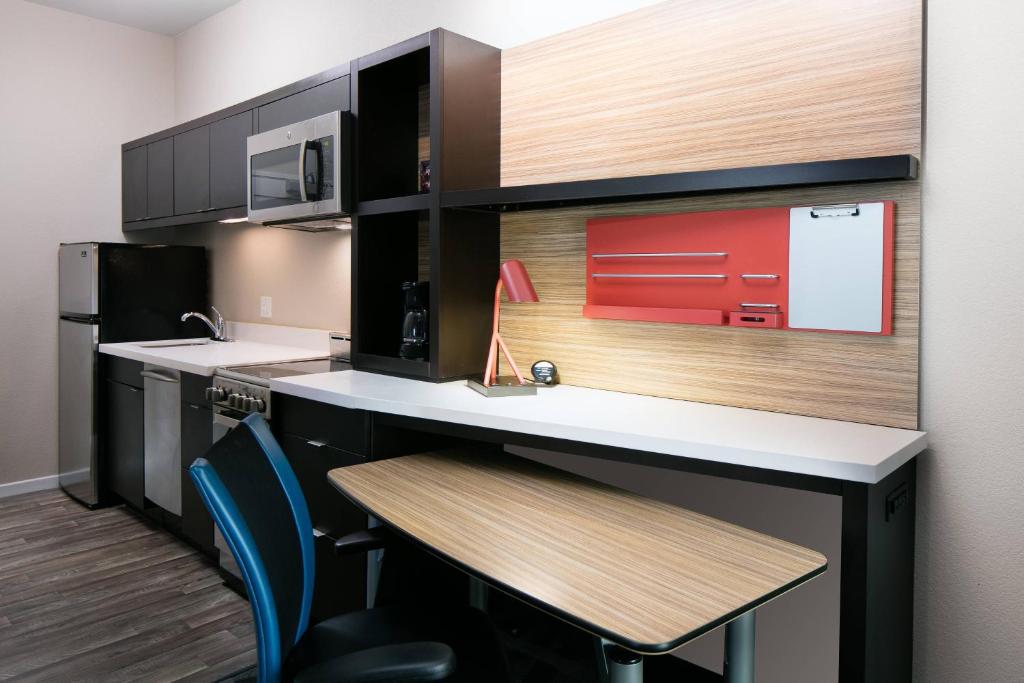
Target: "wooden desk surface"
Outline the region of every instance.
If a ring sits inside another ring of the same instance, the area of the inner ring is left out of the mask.
[[[664,653],[775,597],[824,571],[828,561],[820,553],[706,516],[520,458],[475,456],[464,451],[413,455],[332,470],[328,478],[344,494],[379,519],[428,547],[432,552],[490,584],[593,633],[642,653]]]

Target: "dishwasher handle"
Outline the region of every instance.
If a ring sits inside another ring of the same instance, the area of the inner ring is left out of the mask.
[[[179,379],[176,377],[162,374],[156,371],[150,370],[142,370],[139,375],[143,377],[163,382],[172,383],[179,383]]]

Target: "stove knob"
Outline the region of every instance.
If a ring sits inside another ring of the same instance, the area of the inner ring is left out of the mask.
[[[264,400],[259,398],[253,399],[253,407],[255,411],[260,413],[265,412],[266,408],[266,404]]]
[[[231,393],[227,398],[227,402],[230,407],[235,408],[239,408],[242,396],[238,393]]]
[[[213,400],[212,395],[213,397],[213,388],[211,387],[207,387],[204,391],[204,395],[206,400],[208,401],[212,401]]]
[[[206,395],[207,399],[213,402],[219,402],[224,400],[226,396],[226,391],[220,387],[210,387],[206,389]]]
[[[252,412],[254,405],[254,400],[250,397],[246,396],[241,399],[240,403],[240,407],[243,411],[248,412]]]

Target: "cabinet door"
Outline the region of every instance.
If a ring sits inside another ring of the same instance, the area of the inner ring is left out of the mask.
[[[212,208],[219,209],[246,205],[246,139],[253,133],[253,112],[251,110],[216,122],[210,125],[210,191]]]
[[[367,527],[366,515],[352,504],[328,482],[327,473],[332,469],[366,462],[363,457],[304,438],[286,434],[282,441],[282,447],[298,479],[308,506],[314,527],[335,538]]]
[[[263,132],[315,117],[333,111],[348,111],[350,107],[349,76],[342,77],[270,103],[258,108],[258,131]]]
[[[145,219],[147,210],[147,149],[145,145],[122,152],[122,221],[127,222]]]
[[[182,402],[181,413],[181,452],[182,532],[184,536],[208,552],[213,552],[213,521],[188,473],[188,468],[195,459],[206,454],[212,444],[212,412],[208,407]]]
[[[210,209],[210,126],[204,126],[174,136],[174,215],[180,215],[204,211]]]
[[[107,488],[121,497],[128,503],[140,510],[144,509],[144,390],[107,380],[105,384],[105,433],[104,466]]]
[[[174,167],[173,146],[173,137],[147,144],[147,218],[158,218],[173,215],[173,171]]]

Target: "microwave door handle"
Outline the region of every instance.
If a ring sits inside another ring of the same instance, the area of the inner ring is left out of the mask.
[[[300,198],[301,202],[305,203],[308,201],[305,182],[306,184],[306,165],[305,163],[308,140],[304,138],[300,143],[299,148],[299,163],[298,167]]]

